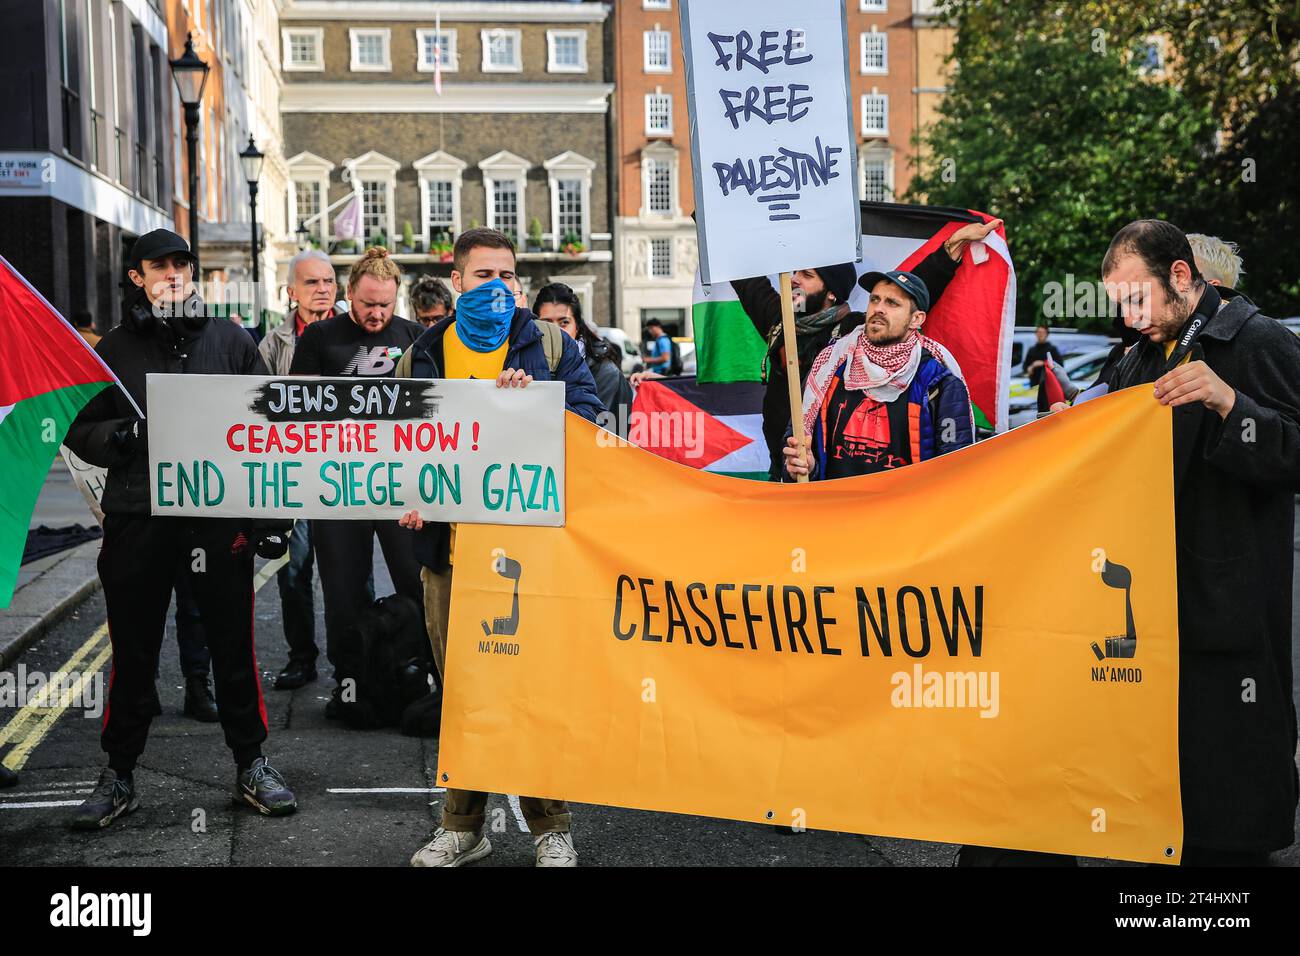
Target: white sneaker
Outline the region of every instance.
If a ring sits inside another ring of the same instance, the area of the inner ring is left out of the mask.
[[[577,855],[571,836],[568,832],[549,832],[535,838],[536,867],[577,867]]]
[[[491,844],[485,836],[472,832],[448,831],[439,826],[430,842],[415,853],[410,860],[410,865],[417,867],[459,867],[484,858],[491,852]]]

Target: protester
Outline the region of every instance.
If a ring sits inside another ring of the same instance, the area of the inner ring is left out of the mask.
[[[581,301],[570,287],[561,283],[550,283],[540,290],[533,303],[533,312],[540,321],[556,323],[562,331],[575,340],[596,385],[596,391],[601,403],[614,417],[620,437],[626,438],[628,419],[633,398],[633,389],[621,370],[621,355],[617,346],[600,337],[583,318]]]
[[[284,633],[289,649],[289,660],[274,681],[277,690],[293,690],[317,678],[315,663],[319,653],[315,639],[315,617],[313,583],[313,556],[310,520],[298,519],[294,523],[289,539],[289,561],[277,572],[277,583],[281,601]],[[288,294],[294,305],[283,323],[270,332],[262,341],[259,350],[272,375],[288,376],[298,341],[310,325],[339,314],[335,307],[337,280],[334,266],[327,254],[316,248],[296,254],[288,264]]]
[[[648,339],[645,344],[646,352],[644,362],[647,371],[655,372],[662,376],[669,376],[672,360],[672,343],[660,320],[652,318],[644,323],[643,329]]]
[[[1179,757],[1184,831],[1183,864],[1263,864],[1268,852],[1292,845],[1297,801],[1296,734],[1291,647],[1294,493],[1300,482],[1300,340],[1243,296],[1208,283],[1200,273],[1188,238],[1171,223],[1144,219],[1125,226],[1113,239],[1102,263],[1103,278],[1129,326],[1144,336],[1108,376],[1110,390],[1154,382],[1154,398],[1172,408],[1179,628]],[[1138,494],[1134,507],[1168,508],[1171,504]]]
[[[847,301],[854,288],[856,270],[852,262],[792,272],[791,283],[796,315],[796,344],[802,386],[816,357],[828,346],[863,324],[863,314],[852,311]],[[764,437],[769,450],[770,480],[782,480],[784,438],[791,422],[782,328],[782,305],[780,296],[766,276],[733,281],[732,288],[757,331],[769,344],[764,370],[766,385],[762,413]],[[984,223],[968,223],[957,230],[937,249],[915,266],[914,272],[928,289],[932,301],[937,303],[954,275],[966,247],[971,241],[981,241],[1003,224],[997,219]]]
[[[440,278],[427,275],[417,279],[409,294],[416,320],[426,329],[454,312],[451,294]]]
[[[527,309],[527,305],[526,294],[520,277],[516,273],[507,284],[512,292],[515,304],[518,309]]]
[[[174,616],[181,671],[185,684],[183,715],[200,722],[212,723],[220,720],[216,701],[210,685],[211,656],[200,610],[195,598],[186,573],[183,568],[178,572],[174,588],[176,607]]]
[[[1242,261],[1237,244],[1223,240],[1217,237],[1194,233],[1186,235],[1193,252],[1195,266],[1209,284],[1235,290],[1243,273]]]
[[[325,716],[342,719],[345,705],[355,703],[355,697],[342,695],[345,680],[353,687],[361,672],[361,646],[353,626],[359,614],[374,601],[367,591],[367,580],[372,571],[374,540],[377,535],[396,592],[419,605],[422,599],[418,565],[411,552],[410,536],[391,521],[313,519],[311,530],[324,596],[327,655],[333,667],[335,683]],[[291,375],[392,377],[398,356],[420,336],[421,325],[393,315],[401,279],[400,268],[383,247],[371,247],[351,268],[348,283],[349,313],[311,323],[301,335],[291,362]]]
[[[895,271],[865,273],[859,283],[871,292],[864,324],[854,333],[841,338],[821,351],[808,375],[803,401],[804,427],[811,458],[789,437],[784,453],[789,476],[809,475],[814,480],[875,473],[917,463],[973,444],[974,430],[968,391],[962,379],[945,366],[946,351],[920,332],[930,305],[930,295],[923,281],[913,273]]]
[[[95,348],[101,339],[94,329],[92,314],[87,310],[80,310],[73,313],[73,324],[76,330],[91,348]]]
[[[402,361],[402,377],[495,380],[497,388],[525,387],[533,381],[559,380],[565,382],[566,408],[592,422],[603,408],[596,394],[596,386],[575,341],[550,322],[539,322],[526,308],[512,307],[516,263],[514,243],[505,235],[493,229],[476,228],[461,234],[455,245],[452,284],[458,295],[456,315],[426,330]],[[445,670],[456,526],[441,522],[425,522],[416,510],[401,517],[400,526],[416,530],[415,547],[421,566],[426,620],[440,676]],[[444,799],[442,821],[429,843],[411,858],[412,866],[460,866],[482,858],[492,851],[490,842],[482,832],[488,793],[448,789]],[[564,801],[520,796],[521,810],[533,835],[537,866],[576,866],[577,856],[570,833],[570,813]]]
[[[1059,366],[1064,360],[1060,351],[1049,339],[1050,331],[1047,325],[1041,323],[1035,330],[1035,343],[1026,352],[1021,370],[1028,376],[1030,386],[1038,387],[1043,380],[1043,371],[1049,358]]]
[[[253,544],[266,557],[284,549],[282,537],[258,534],[247,519],[151,517],[147,433],[136,406],[147,414],[146,377],[150,372],[240,375],[267,373],[251,339],[232,323],[210,319],[193,286],[194,259],[184,238],[161,228],[140,237],[132,248],[128,276],[133,286],[123,305],[123,322],[105,335],[96,351],[123,385],[100,392],[81,412],[68,431],[66,444],[85,461],[109,469],[103,495],[104,537],[98,565],[104,592],[113,654],[109,697],[100,739],[109,762],[92,794],[71,814],[74,828],[99,829],[139,807],[133,770],[145,746],[156,696],[154,676],[176,572],[184,568],[205,626],[225,738],[237,765],[235,796],[267,815],[291,814],[297,803],[284,778],[267,763],[261,748],[268,734],[253,640]]]

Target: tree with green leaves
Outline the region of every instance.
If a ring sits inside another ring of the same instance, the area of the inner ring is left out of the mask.
[[[1004,219],[1018,278],[1018,320],[1103,329],[1109,326],[1104,307],[1087,308],[1084,315],[1043,315],[1044,302],[1061,302],[1059,291],[1071,279],[1076,286],[1099,279],[1100,262],[1111,237],[1124,223],[1137,218],[1163,218],[1182,223],[1201,200],[1204,157],[1213,151],[1217,123],[1207,104],[1196,104],[1172,84],[1143,72],[1142,43],[1138,35],[1109,32],[1094,3],[1027,4],[1019,0],[949,0],[945,14],[956,29],[952,77],[936,123],[925,134],[925,160],[912,182],[909,200],[981,209]],[[1150,6],[1155,0],[1134,0],[1127,8]]]

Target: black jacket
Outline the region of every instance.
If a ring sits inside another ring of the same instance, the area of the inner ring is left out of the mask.
[[[1214,312],[1220,295],[1209,286],[1197,310],[1212,316],[1192,348],[1191,360],[1201,359],[1236,392],[1235,403],[1226,420],[1196,402],[1173,409],[1173,438],[1179,629],[1179,739],[1185,843],[1200,847],[1259,852],[1292,845],[1297,802],[1296,715],[1292,691],[1292,588],[1295,493],[1300,489],[1300,340],[1244,297],[1225,291],[1226,305]],[[1164,346],[1142,340],[1118,363],[1107,382],[1113,389],[1152,382],[1164,372]]]
[[[147,307],[126,309],[123,323],[109,331],[95,348],[147,417],[146,380],[147,373],[228,374],[269,374],[253,340],[243,328],[227,319],[206,317],[199,320],[197,329],[176,334],[168,321],[155,319]],[[142,421],[139,440],[130,436],[138,416],[118,387],[103,390],[82,409],[69,430],[64,443],[86,462],[109,469],[101,505],[105,514],[150,515],[150,489],[147,445]]]
[[[508,336],[508,347],[504,365],[505,369],[522,369],[538,381],[560,380],[566,383],[566,409],[594,423],[604,408],[597,396],[595,382],[574,341],[566,334],[560,334],[563,351],[554,375],[549,369],[542,340],[534,315],[526,309],[516,309]],[[451,315],[424,331],[411,347],[412,362],[411,376],[415,378],[443,378],[444,359],[443,340],[447,331],[456,320]],[[421,565],[437,573],[445,572],[450,564],[450,530],[447,522],[429,521],[414,536],[414,554]]]

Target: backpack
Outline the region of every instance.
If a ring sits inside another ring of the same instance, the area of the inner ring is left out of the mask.
[[[397,594],[379,599],[359,614],[350,629],[362,656],[356,683],[356,700],[342,705],[342,718],[348,725],[359,728],[378,728],[398,725],[407,706],[430,693],[427,658],[430,650],[420,606],[410,599]]]
[[[563,352],[563,338],[565,334],[556,323],[548,321],[544,322],[533,320],[540,332],[547,365],[553,377],[559,365]]]
[[[670,376],[680,376],[683,371],[683,362],[679,345],[676,341],[670,338],[671,355],[667,374]]]

